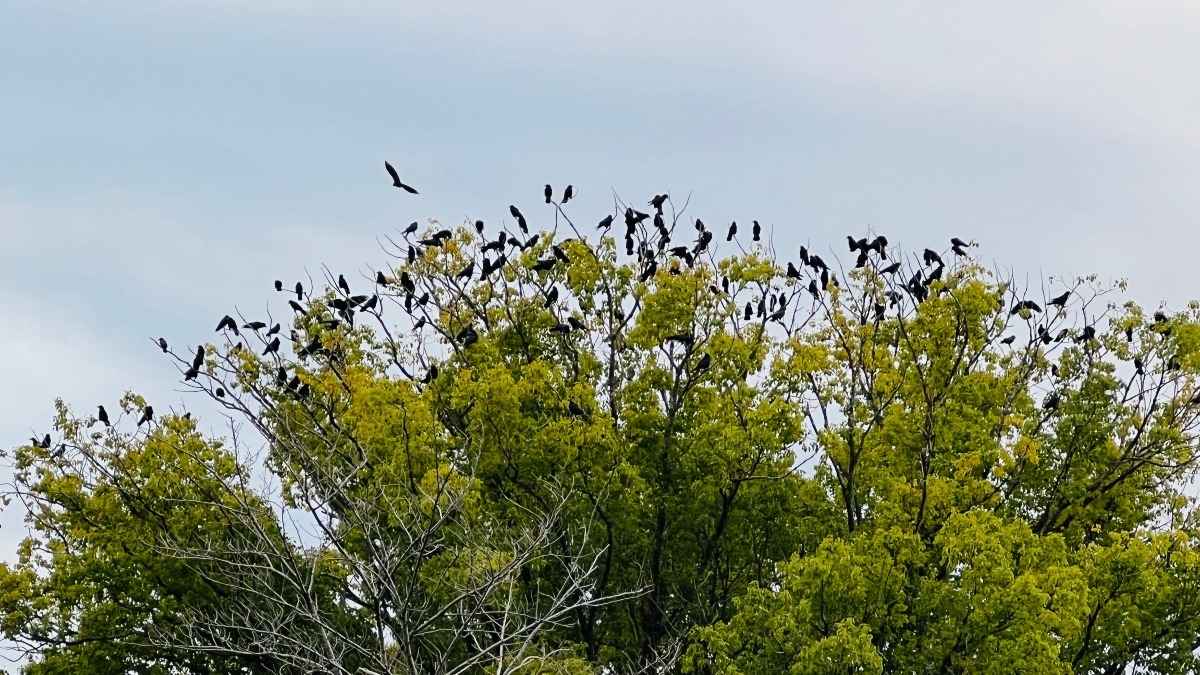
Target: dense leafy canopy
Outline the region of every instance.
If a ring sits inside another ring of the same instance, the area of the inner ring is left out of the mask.
[[[667,209],[652,216],[623,208],[627,233],[578,229],[555,204],[553,229],[531,238],[512,231],[490,242],[482,227],[405,233],[392,269],[297,297],[293,331],[246,325],[198,354],[172,352],[189,387],[208,396],[239,422],[225,438],[206,437],[188,415],[167,413],[134,427],[147,402],[130,393],[110,429],[60,403],[55,442],[17,448],[15,496],[29,508],[30,533],[13,564],[0,566],[0,629],[30,651],[27,673],[509,673],[685,672],[690,673],[1187,673],[1200,669],[1200,554],[1189,486],[1196,468],[1200,389],[1200,306],[1150,315],[1091,278],[1050,284],[1069,297],[1055,305],[980,266],[964,249],[909,257],[883,240],[850,242],[858,264],[845,271],[803,251],[801,259],[776,258],[766,241],[727,240]]]

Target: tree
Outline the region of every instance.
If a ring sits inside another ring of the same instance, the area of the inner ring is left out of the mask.
[[[224,408],[233,423],[224,439],[201,435],[191,417],[175,412],[129,429],[147,403],[131,393],[111,430],[60,403],[55,443],[18,447],[15,494],[28,506],[31,529],[17,563],[0,568],[0,627],[31,651],[29,672],[628,673],[939,672],[1190,672],[1200,630],[1200,569],[1188,483],[1194,475],[1200,396],[1200,305],[1151,317],[1090,277],[1036,296],[975,262],[964,243],[909,257],[885,239],[850,239],[851,269],[802,249],[798,260],[779,259],[766,241],[728,240],[656,198],[653,215],[617,203],[625,236],[580,229],[556,203],[553,227],[528,237],[526,217],[513,207],[521,232],[482,225],[404,231],[388,269],[352,282],[331,272],[321,293],[297,286],[291,330],[231,318],[220,323],[221,343],[172,354],[187,386]]]

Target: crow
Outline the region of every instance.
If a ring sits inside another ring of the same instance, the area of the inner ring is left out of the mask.
[[[299,303],[294,300],[289,300],[289,305],[295,312],[302,313],[306,310],[302,307]]]
[[[727,241],[731,241],[737,232],[737,225],[735,220],[731,224],[728,230],[727,237]]]
[[[657,261],[651,260],[648,266],[643,271],[639,277],[639,281],[643,282],[647,281],[653,277],[657,271]]]
[[[957,237],[953,237],[950,241],[953,247],[962,248],[968,248],[969,244]]]
[[[1016,302],[1010,311],[1010,315],[1015,315],[1026,309],[1036,312],[1042,311],[1042,309],[1035,301],[1030,300]]]
[[[242,328],[251,329],[249,330],[257,331],[262,329],[266,327],[266,323],[261,321],[255,321],[253,322],[249,322],[243,325]]]
[[[552,203],[553,191],[553,187],[549,184],[544,185],[544,191],[545,203],[550,204]]]
[[[275,280],[274,283],[274,287],[276,291],[282,291],[283,289],[283,282],[280,280]]]
[[[266,347],[262,354],[265,355],[278,352],[280,345],[280,341],[279,337],[275,337]]]
[[[193,359],[192,363],[192,367],[199,368],[203,362],[205,355],[205,349],[202,345],[197,348],[197,352]]]
[[[1066,307],[1065,306],[1070,295],[1070,291],[1067,291],[1047,302],[1048,306]]]
[[[198,377],[199,371],[197,367],[193,366],[185,371],[184,378],[184,382],[194,380]]]
[[[1015,341],[1016,337],[1015,335],[1011,335],[1001,340],[1001,344],[1010,345]]]
[[[857,259],[856,258],[855,268],[858,269],[865,267],[868,261],[868,255],[867,250],[864,246],[860,252]]]
[[[455,337],[455,341],[460,342],[464,340],[473,333],[475,333],[475,330],[472,325],[467,325],[458,332]]]
[[[427,384],[435,380],[438,376],[438,369],[436,364],[431,364],[424,378],[421,379],[422,383]]]
[[[98,421],[102,423],[107,427],[111,426],[110,421],[108,414],[103,405],[99,405],[98,408]]]
[[[510,205],[509,210],[512,216],[517,219],[519,227],[523,233],[528,234],[528,227],[523,215],[515,205]]]
[[[671,335],[664,338],[664,342],[678,342],[691,346],[695,341],[695,337],[693,334],[685,332]]]
[[[753,311],[751,303],[747,302],[745,306],[744,315],[744,320],[749,321],[752,317],[752,313]]]
[[[575,417],[587,420],[588,415],[582,407],[573,401],[568,401],[568,410],[571,415]]]
[[[901,266],[901,262],[897,261],[879,270],[881,274],[892,274],[898,271]]]
[[[564,191],[562,200],[561,204],[565,204],[574,197],[574,192],[573,185],[568,185]]]
[[[564,251],[557,245],[552,245],[551,248],[553,253],[556,258],[564,263],[570,263],[570,259]]]
[[[553,268],[557,262],[556,258],[540,259],[530,268],[535,271],[547,271]]]
[[[281,329],[281,324],[277,323],[268,330],[266,334],[268,337],[279,333]]]
[[[812,279],[808,286],[808,290],[811,295],[815,298],[813,299],[818,299],[820,294],[818,285],[816,279]]]
[[[392,179],[395,187],[402,189],[412,194],[418,194],[416,189],[401,182],[397,172],[392,165],[385,160],[385,169]]]
[[[930,266],[935,262],[939,264],[943,264],[939,255],[934,251],[932,249],[926,248],[923,253],[923,261],[926,266]]]
[[[788,262],[787,265],[786,276],[790,278],[796,279],[800,279],[801,275],[799,271],[792,262]]]
[[[154,413],[152,406],[147,405],[144,409],[142,414],[139,419],[136,425],[139,427],[143,424],[150,422],[153,418]]]
[[[50,434],[46,434],[40,443],[37,443],[38,446],[44,449],[48,449],[51,444],[51,438]]]
[[[382,271],[378,271],[375,279],[376,285],[387,285],[391,283],[389,279],[386,277]]]
[[[295,285],[294,289],[297,296],[296,300],[303,300],[303,287],[302,283],[298,281]]]
[[[416,232],[418,228],[418,222],[414,221],[404,229],[403,233],[405,236],[410,235]]]
[[[1052,393],[1045,401],[1042,406],[1044,410],[1051,411],[1056,411],[1060,403],[1060,396],[1056,393]]]
[[[585,329],[585,324],[574,316],[570,316],[567,320],[572,329],[581,331]]]
[[[160,337],[157,341],[158,346],[159,346],[164,354],[168,351],[168,344],[165,338]]]
[[[614,219],[614,216],[610,214],[601,220],[598,225],[597,229],[607,229],[611,226]]]
[[[957,256],[964,257],[968,255],[966,250],[959,246],[956,245],[951,247],[952,252]]]
[[[860,242],[850,235],[847,235],[846,238],[848,243],[849,251],[852,252],[859,250],[860,246]]]
[[[339,274],[337,282],[339,288],[347,294],[351,293],[348,283],[343,275]]]
[[[470,279],[474,272],[474,268],[475,266],[474,261],[471,261],[461,270],[455,275],[455,278],[462,279]]]
[[[711,363],[711,357],[709,353],[704,353],[696,364],[695,372],[698,373],[702,372],[706,370],[710,367]]]
[[[757,242],[761,240],[761,225],[755,220],[752,227],[752,235],[753,241]]]

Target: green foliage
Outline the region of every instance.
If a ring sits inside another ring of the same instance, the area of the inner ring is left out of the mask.
[[[591,673],[647,671],[732,674],[933,672],[1012,673],[1195,672],[1200,620],[1200,559],[1188,483],[1194,477],[1200,401],[1200,307],[1153,317],[1087,278],[1071,285],[1067,308],[1013,309],[1027,295],[965,256],[942,268],[912,264],[891,276],[875,250],[863,266],[839,277],[814,265],[792,276],[761,244],[728,257],[689,241],[683,221],[664,224],[688,255],[651,245],[632,258],[611,238],[543,232],[535,243],[502,244],[509,264],[481,279],[481,238],[465,227],[401,260],[370,293],[378,305],[332,288],[307,300],[289,354],[260,356],[266,337],[248,332],[207,349],[200,377],[187,383],[245,421],[266,441],[260,462],[242,437],[205,438],[190,419],[168,414],[147,427],[92,431],[96,421],[61,406],[55,429],[65,448],[18,447],[17,496],[30,507],[30,533],[15,564],[0,567],[0,628],[32,653],[27,672],[450,672]],[[646,222],[633,227],[637,239],[655,241]],[[135,417],[145,402],[130,395],[124,409]]]

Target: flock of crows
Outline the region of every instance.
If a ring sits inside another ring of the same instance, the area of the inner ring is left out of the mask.
[[[649,281],[658,271],[660,257],[672,260],[669,273],[680,274],[676,259],[690,268],[709,248],[715,236],[700,219],[695,220],[696,239],[691,243],[671,246],[674,222],[669,227],[663,211],[669,196],[661,193],[648,202],[653,214],[626,207],[623,214],[625,251],[642,265],[639,280]],[[515,204],[508,208],[522,236],[501,230],[496,240],[486,240],[483,220],[473,224],[484,243],[480,248],[479,279],[484,280],[507,264],[510,246],[523,252],[538,244],[539,234],[531,234],[526,217]],[[799,250],[800,268],[788,261],[785,276],[803,285],[804,270],[811,270],[806,290],[817,300],[823,290],[839,284],[826,261],[803,246]],[[352,326],[355,312],[376,310],[380,294],[354,295],[344,275],[337,276],[338,295],[330,303],[338,317],[319,321],[330,329],[345,323]],[[848,250],[857,256],[854,268],[863,268],[877,258],[876,269],[882,275],[894,275],[903,267],[900,260],[889,261],[887,238],[881,235],[870,239],[847,236]],[[932,283],[942,278],[946,266],[938,252],[927,248],[922,253],[922,266],[905,282],[895,285],[920,303],[928,297]],[[262,340],[264,356],[277,353],[281,347],[281,324],[252,321],[240,325],[231,315],[224,316],[215,329],[241,335],[240,330],[250,330]],[[374,281],[378,287],[399,287],[404,293],[403,305],[408,313],[430,301],[429,292],[418,295],[415,282],[405,270],[395,280],[378,271]],[[754,316],[781,323],[789,307],[786,293],[760,298],[756,313],[754,303],[747,302],[742,316],[749,322]],[[421,249],[442,247],[452,236],[451,230],[443,229],[408,245],[407,260],[412,264]],[[309,386],[279,364],[276,382],[301,400],[309,396]],[[531,265],[534,272],[547,272],[560,263],[571,263],[566,251],[552,243],[549,256]],[[200,345],[184,373],[184,382],[198,378],[206,355],[205,347]],[[452,337],[455,342],[466,348],[480,339],[477,331],[470,323]],[[301,359],[318,354],[332,355],[317,335],[298,352]],[[297,282],[289,306],[298,314],[306,313],[304,284]],[[565,323],[557,323],[550,331],[564,334],[587,327],[578,318],[569,315]],[[402,182],[395,168],[387,161],[383,164],[395,187],[413,195],[418,190]],[[1071,332],[1065,329],[1055,336],[1041,325],[1033,341],[1063,341]],[[1043,311],[1033,300],[1020,300],[1011,307],[1011,314]],[[889,305],[875,304],[876,320],[902,299],[896,289],[888,292]],[[467,281],[478,273],[474,258],[453,277]],[[950,250],[957,256],[967,256],[968,242],[952,237]],[[146,404],[137,422],[138,428],[153,421],[154,409]],[[1065,307],[1072,293],[1068,291],[1047,301],[1050,307]],[[548,308],[558,301],[559,289],[553,285],[543,293]],[[597,229],[609,234],[616,220],[612,214],[598,222]],[[1078,343],[1095,337],[1095,328],[1087,325],[1075,339]],[[754,243],[762,240],[762,225],[753,220],[750,233]],[[711,356],[705,352],[696,363],[696,371],[706,370],[711,364]],[[689,333],[665,338],[691,346],[695,338]],[[729,278],[723,276],[720,289],[710,285],[713,294],[729,294]],[[32,445],[49,449],[52,441],[48,433],[42,439],[30,438]],[[111,426],[108,413],[102,405],[98,407],[97,422]],[[568,185],[563,192],[560,206],[575,197],[574,186]],[[727,229],[724,241],[732,242],[739,231],[735,221]],[[415,221],[401,232],[407,241],[416,233],[419,225]],[[432,364],[421,382],[428,383],[437,377],[437,366]],[[568,406],[573,416],[586,417],[583,408],[573,401]],[[554,204],[554,190],[548,183],[544,188],[545,203]],[[170,350],[165,338],[154,341],[165,354]],[[413,323],[416,331],[427,323],[424,315]],[[1044,407],[1057,407],[1057,396],[1051,396]],[[290,331],[292,342],[303,342],[294,329]],[[284,292],[283,281],[274,281],[275,291]],[[1007,346],[1015,342],[1014,334],[1000,341]],[[226,391],[216,386],[214,394],[223,399]],[[615,313],[622,322],[625,318],[618,308]],[[1160,312],[1155,319],[1166,320]],[[243,349],[240,341],[233,348]]]

